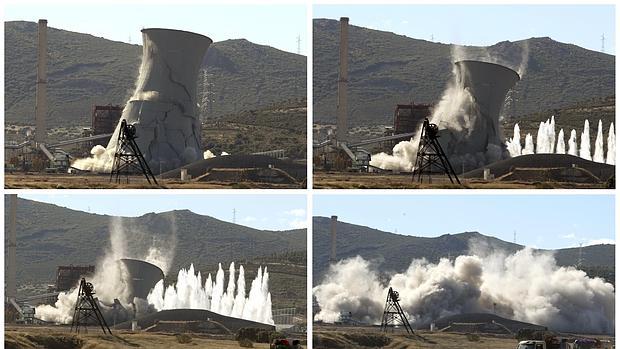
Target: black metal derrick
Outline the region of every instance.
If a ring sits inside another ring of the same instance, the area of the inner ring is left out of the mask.
[[[393,290],[390,286],[388,293],[382,318],[381,328],[382,332],[387,332],[388,328],[392,328],[393,331],[394,326],[400,325],[404,327],[409,334],[415,334],[399,302],[400,301],[398,292]]]
[[[112,169],[110,176],[110,181],[116,180],[117,184],[121,182],[121,177],[125,175],[128,184],[130,173],[137,171],[143,174],[146,178],[149,184],[158,184],[155,177],[143,156],[135,140],[137,138],[135,126],[126,123],[126,120],[122,120],[119,132],[116,151],[114,155],[114,159]]]
[[[428,118],[426,118],[423,125],[420,140],[418,147],[417,157],[412,176],[412,180],[418,179],[420,183],[424,181],[424,176],[427,175],[430,183],[431,177],[434,173],[441,173],[447,175],[451,182],[461,184],[461,183],[440,144],[438,140],[439,136],[438,134],[439,130],[437,125],[429,122]]]
[[[75,331],[75,332],[79,333],[82,327],[86,333],[89,324],[89,320],[95,319],[105,334],[112,334],[102,314],[97,301],[93,296],[95,294],[93,285],[82,278],[80,283],[77,300],[75,305],[73,319],[71,328],[71,332]]]

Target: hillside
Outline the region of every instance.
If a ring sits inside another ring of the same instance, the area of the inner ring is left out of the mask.
[[[413,258],[425,258],[432,262],[436,262],[442,257],[454,257],[470,252],[470,242],[476,241],[478,246],[483,246],[487,249],[492,250],[517,251],[523,246],[474,232],[466,232],[458,234],[447,234],[432,238],[396,234],[339,221],[337,233],[337,259],[342,259],[359,255],[368,260],[375,260],[381,263],[381,272],[393,272],[406,270]],[[326,217],[313,217],[313,284],[319,282],[329,263],[330,244],[331,240],[330,229],[330,219]],[[599,271],[601,276],[609,277],[613,283],[613,269],[615,265],[615,245],[595,245],[582,248],[583,267],[587,271]],[[556,261],[560,265],[574,265],[578,259],[579,253],[578,248],[555,250]]]
[[[301,99],[281,102],[260,110],[249,110],[219,118],[210,119],[203,125],[202,132],[203,146],[216,154],[226,151],[231,154],[244,154],[279,149],[284,149],[287,156],[292,158],[305,159],[307,147],[306,127],[307,121],[307,106],[306,99]]]
[[[451,45],[415,39],[389,32],[368,29],[351,25],[349,29],[349,119],[352,126],[384,124],[390,124],[396,103],[434,103],[438,100],[451,76],[452,64]],[[574,45],[561,43],[545,37],[512,42],[504,41],[487,48],[477,47],[465,47],[463,58],[475,59],[489,55],[518,71],[522,59],[523,47],[529,47],[528,63],[525,75],[517,85],[512,96],[515,101],[505,112],[510,116],[518,116],[554,108],[565,107],[590,98],[612,96],[615,92],[615,56],[588,50]],[[318,123],[335,123],[337,91],[339,24],[336,20],[314,19],[313,24],[313,69],[314,121]]]
[[[123,104],[132,92],[142,53],[142,46],[112,41],[90,35],[56,29],[51,22],[48,31],[48,79],[49,127],[80,125],[90,126],[91,109],[93,104]],[[203,121],[253,109],[258,109],[289,99],[301,99],[306,97],[306,57],[278,50],[268,46],[255,44],[243,39],[216,42],[210,46],[202,67],[206,69],[199,81],[198,100],[207,101],[201,108]],[[36,74],[36,50],[37,24],[33,22],[14,21],[5,23],[5,121],[12,124],[27,125],[34,123],[34,105]]]
[[[555,116],[556,130],[556,134],[563,128],[566,142],[570,136],[570,131],[574,128],[579,136],[583,130],[585,118],[588,118],[590,125],[590,132],[591,148],[593,150],[597,134],[598,120],[602,121],[606,147],[606,139],[609,129],[610,123],[615,121],[615,96],[585,101],[563,108],[556,108],[544,111],[540,111],[521,116],[518,120],[510,119],[506,119],[502,120],[501,126],[506,139],[513,137],[514,123],[518,122],[523,144],[526,133],[531,133],[535,142],[540,122],[544,122],[552,116]]]
[[[125,234],[120,241],[127,248],[127,256],[142,256],[148,251],[148,247],[154,245],[161,247],[163,253],[174,253],[170,269],[174,276],[180,267],[187,267],[191,262],[199,268],[208,268],[216,266],[218,262],[227,263],[231,261],[273,261],[275,257],[280,256],[282,261],[291,260],[291,254],[304,265],[306,246],[306,230],[273,231],[259,230],[223,221],[207,216],[199,215],[187,210],[180,210],[155,214],[151,213],[135,218],[119,218]],[[114,230],[113,217],[72,210],[49,204],[19,198],[17,212],[17,241],[18,285],[26,283],[40,284],[55,280],[56,266],[74,264],[74,265],[95,264],[98,259],[110,245],[110,231]],[[8,227],[8,213],[5,209],[5,231]],[[218,203],[205,201],[206,205]],[[176,236],[176,244],[170,236]],[[5,197],[5,208],[8,201]]]

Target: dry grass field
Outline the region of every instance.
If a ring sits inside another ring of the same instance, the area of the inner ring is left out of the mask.
[[[313,176],[313,188],[320,189],[325,189],[329,188],[334,189],[554,189],[558,188],[569,189],[592,189],[605,188],[605,184],[587,184],[571,183],[549,182],[527,182],[505,181],[461,180],[462,185],[453,184],[445,177],[441,177],[433,178],[433,183],[420,183],[412,180],[411,174],[380,174],[366,173],[314,171]]]
[[[78,334],[70,333],[69,327],[37,327],[18,326],[14,327],[5,327],[5,339],[4,348],[11,349],[51,348],[58,349],[106,349],[129,348],[165,349],[174,348],[203,348],[224,349],[243,348],[233,338],[191,334],[149,333],[133,333],[126,331],[113,331],[114,335],[103,335],[100,329],[96,328],[89,329],[87,334]],[[253,348],[270,348],[267,343],[253,343]]]
[[[299,185],[284,184],[262,183],[244,181],[242,182],[220,182],[216,181],[202,182],[188,181],[190,182],[182,182],[177,180],[157,179],[159,186],[153,185],[149,185],[145,178],[140,176],[134,176],[130,177],[128,185],[124,180],[121,184],[114,183],[109,181],[109,175],[89,175],[55,174],[27,173],[5,173],[5,188],[10,189],[24,188],[25,189],[159,189],[261,189],[280,189],[299,188]]]
[[[415,335],[407,335],[403,333],[381,333],[378,328],[338,329],[325,329],[320,327],[313,330],[313,347],[317,349],[340,348],[374,348],[397,349],[475,349],[514,349],[518,342],[513,338],[485,335],[469,335],[457,333],[425,332],[418,331]]]
[[[394,333],[382,333],[378,327],[352,327],[328,325],[315,325],[313,329],[313,348],[318,349],[378,348],[391,349],[513,349],[518,345],[518,340],[508,335],[474,334],[420,331],[416,331],[415,335],[408,335],[403,331],[398,330]],[[604,336],[587,336],[593,338],[614,341],[614,337]]]

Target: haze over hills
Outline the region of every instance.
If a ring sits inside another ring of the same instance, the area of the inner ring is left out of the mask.
[[[407,269],[411,263],[412,259],[425,258],[431,262],[437,262],[440,258],[451,256],[452,259],[460,255],[471,253],[470,246],[485,251],[501,250],[511,252],[523,249],[522,245],[515,244],[475,232],[466,232],[458,234],[447,234],[431,238],[395,234],[367,227],[339,221],[337,227],[337,260],[345,259],[359,255],[368,260],[376,261],[380,271],[388,273],[393,272],[401,272]],[[330,217],[313,217],[313,284],[317,285],[326,271],[329,264],[330,245],[331,241],[330,226]],[[615,245],[594,245],[582,248],[582,266],[587,272],[605,269],[605,276],[609,277],[609,271],[615,267]],[[556,260],[559,265],[564,266],[575,265],[579,257],[579,247],[554,250]]]
[[[260,230],[219,220],[212,217],[200,215],[187,210],[179,210],[161,213],[151,213],[135,218],[118,218],[125,233],[120,241],[126,246],[129,255],[140,252],[145,254],[150,246],[158,246],[163,253],[173,252],[174,256],[170,269],[175,276],[180,267],[188,267],[191,262],[199,269],[205,267],[233,261],[249,261],[262,258],[273,259],[275,255],[289,253],[306,255],[306,229],[279,231]],[[78,265],[95,264],[110,245],[110,231],[114,230],[113,217],[73,210],[49,204],[18,198],[17,213],[17,277],[18,285],[22,283],[43,283],[55,280],[56,269],[58,265]],[[5,210],[5,232],[8,228],[8,210]],[[5,196],[5,208],[9,199]]]
[[[397,103],[436,103],[441,96],[451,76],[452,64],[452,49],[451,45],[415,39],[389,32],[369,29],[350,25],[349,30],[349,118],[351,126],[386,124],[391,124],[394,109]],[[575,105],[579,102],[595,98],[604,98],[615,95],[615,56],[582,48],[571,44],[561,43],[546,37],[512,42],[504,41],[486,48],[470,46],[458,51],[463,59],[482,59],[486,56],[491,57],[516,70],[527,56],[527,69],[511,96],[516,101],[504,111],[509,116],[517,117],[522,115]],[[337,98],[339,24],[337,20],[313,19],[313,71],[314,121],[320,123],[335,123]]]
[[[48,127],[90,125],[92,105],[124,104],[132,92],[138,72],[142,51],[142,46],[108,40],[90,35],[53,28],[53,22],[48,29]],[[217,118],[247,110],[259,109],[287,100],[306,98],[306,57],[250,42],[244,39],[214,42],[206,53],[203,66],[206,70],[199,79],[198,97],[201,107],[202,118]],[[32,22],[13,21],[5,23],[5,122],[23,125],[34,124],[34,100],[35,96],[37,23]]]

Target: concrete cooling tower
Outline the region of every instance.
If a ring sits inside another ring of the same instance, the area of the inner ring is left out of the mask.
[[[467,119],[457,128],[447,127],[447,134],[444,130],[441,135],[447,153],[450,158],[457,161],[452,165],[460,167],[462,161],[467,167],[478,166],[499,160],[504,157],[505,149],[503,138],[499,126],[500,113],[508,92],[520,79],[518,73],[511,69],[501,65],[479,61],[463,60],[455,63],[457,88],[465,90],[471,97],[472,101],[466,108]]]
[[[135,297],[146,299],[149,292],[154,288],[155,284],[164,278],[164,273],[160,268],[150,263],[141,260],[131,259],[120,259],[127,272],[126,281],[128,282],[130,293],[129,299],[131,300]]]
[[[212,40],[206,36],[184,31],[164,29],[143,29],[143,56],[135,91],[124,109],[121,119],[135,126],[137,137],[136,141],[151,169],[155,173],[164,172],[195,161],[202,158],[201,133],[201,125],[197,110],[197,101],[196,94],[198,73],[205,54]],[[120,128],[120,120],[107,148],[115,150]]]

